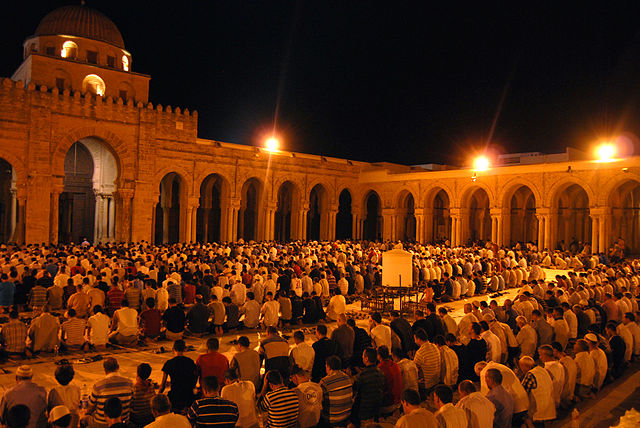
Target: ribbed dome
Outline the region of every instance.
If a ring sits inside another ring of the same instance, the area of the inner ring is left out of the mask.
[[[124,42],[121,34],[116,26],[110,19],[100,12],[83,5],[72,5],[58,8],[46,15],[39,24],[35,32],[35,36],[50,35],[68,35],[80,37],[106,42],[114,45],[120,48],[124,49]]]

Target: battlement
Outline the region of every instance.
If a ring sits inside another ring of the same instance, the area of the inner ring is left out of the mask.
[[[88,93],[66,89],[61,93],[57,87],[49,88],[43,85],[37,86],[32,83],[26,86],[22,81],[15,81],[9,78],[0,79],[0,118],[20,121],[20,117],[24,117],[23,112],[32,105],[49,109],[53,113],[75,116],[91,117],[96,119],[135,123],[140,122],[158,122],[159,130],[165,132],[169,131],[193,133],[194,138],[197,134],[197,111],[158,104],[137,102],[120,98],[103,97]],[[172,134],[160,134],[166,136]]]

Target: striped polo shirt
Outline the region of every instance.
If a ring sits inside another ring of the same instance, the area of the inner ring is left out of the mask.
[[[266,426],[270,428],[291,428],[296,427],[299,411],[299,401],[297,395],[294,390],[291,390],[285,387],[267,393],[259,403],[260,409],[267,412],[268,416]]]
[[[193,426],[197,428],[209,427],[224,428],[233,428],[239,417],[239,412],[238,407],[235,403],[216,396],[203,398],[195,401],[189,409],[187,413],[187,417]]]
[[[102,425],[106,425],[106,421],[104,413],[104,404],[109,398],[116,397],[120,399],[122,403],[122,412],[123,420],[127,422],[130,411],[130,407],[133,391],[133,382],[129,379],[122,376],[116,373],[110,373],[103,379],[94,384],[90,399],[91,407],[95,406],[95,411],[93,415],[95,422]]]
[[[342,371],[335,371],[320,380],[320,384],[323,394],[322,419],[334,424],[346,421],[350,417],[353,404],[353,383],[351,378]]]

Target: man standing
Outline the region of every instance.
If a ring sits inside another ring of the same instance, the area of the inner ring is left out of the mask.
[[[289,346],[287,340],[279,335],[277,329],[273,326],[268,326],[267,331],[268,337],[261,342],[259,350],[260,354],[265,358],[265,371],[278,370],[283,377],[288,379],[290,366],[289,355]]]
[[[94,384],[91,394],[89,406],[86,413],[93,416],[93,423],[98,427],[104,427],[108,424],[105,415],[105,403],[112,397],[119,398],[122,403],[122,416],[124,421],[128,420],[133,392],[133,382],[129,379],[118,374],[119,366],[117,361],[114,357],[109,357],[104,360],[103,365],[105,377]]]
[[[434,428],[438,427],[438,424],[433,413],[420,406],[421,401],[418,392],[408,389],[402,392],[401,401],[404,413],[398,420],[393,428],[412,428],[416,427],[427,428]]]
[[[304,333],[300,330],[295,331],[293,336],[295,345],[291,350],[289,355],[292,363],[297,365],[304,370],[311,373],[315,357],[315,352],[313,348],[305,342],[305,338]]]
[[[316,336],[318,340],[313,345],[313,349],[315,353],[314,361],[312,371],[312,380],[315,382],[319,382],[326,374],[325,362],[328,357],[334,355],[338,355],[339,352],[338,347],[338,343],[334,340],[327,338],[327,328],[325,324],[321,324],[316,327]]]
[[[494,423],[494,416],[496,409],[492,402],[480,392],[476,391],[475,385],[469,380],[463,380],[458,386],[458,391],[461,398],[455,406],[466,411],[469,428],[477,428],[492,427]]]
[[[353,404],[353,384],[352,379],[341,370],[341,363],[340,358],[334,355],[327,358],[325,368],[328,375],[320,380],[320,386],[322,390],[322,408],[320,426],[325,427],[346,425],[350,417]]]
[[[385,377],[381,370],[377,366],[377,351],[373,348],[367,348],[363,353],[363,361],[365,365],[364,369],[354,377],[353,389],[355,394],[354,411],[355,420],[361,423],[371,420],[378,416],[383,400],[386,382]]]
[[[219,385],[223,385],[224,375],[225,371],[229,368],[229,362],[226,356],[218,352],[219,348],[219,340],[216,338],[210,338],[206,341],[208,353],[201,355],[197,358],[196,363],[198,373],[198,377],[201,385],[204,378],[211,376],[215,376],[218,380]]]
[[[340,314],[337,318],[337,323],[338,327],[331,332],[331,339],[336,341],[338,344],[339,351],[338,355],[342,358],[343,364],[343,368],[347,366],[352,357],[355,334],[352,328],[347,324],[347,320],[345,314]]]
[[[180,339],[174,342],[173,350],[175,357],[165,362],[162,368],[163,375],[159,390],[159,394],[165,391],[168,376],[171,382],[171,389],[168,395],[171,402],[173,411],[179,413],[192,404],[194,398],[193,391],[196,385],[197,379],[197,367],[191,358],[184,356],[186,346],[184,340]]]
[[[190,407],[187,413],[187,418],[195,428],[202,428],[211,426],[215,424],[216,427],[227,428],[234,428],[239,418],[239,412],[237,404],[231,401],[222,398],[218,396],[219,385],[216,376],[210,376],[205,378],[201,383],[204,397],[194,402]]]
[[[220,394],[222,398],[237,404],[239,415],[236,425],[238,427],[256,428],[259,426],[256,414],[255,387],[253,382],[239,379],[238,374],[234,369],[225,370],[224,377],[224,386],[221,390]]]
[[[317,426],[319,421],[323,403],[321,386],[316,383],[310,381],[308,372],[294,364],[292,371],[292,380],[296,387],[294,390],[298,396],[299,404],[298,428],[309,428]]]
[[[376,348],[383,345],[387,346],[388,350],[392,348],[391,337],[391,330],[389,326],[382,324],[382,318],[380,312],[375,312],[370,315],[369,320],[370,335],[372,339],[373,345]]]
[[[17,405],[24,405],[28,407],[30,411],[30,415],[29,422],[26,428],[46,428],[47,424],[46,414],[47,406],[46,398],[47,398],[46,390],[32,381],[33,372],[30,366],[22,365],[16,371],[16,385],[6,390],[0,402],[0,421],[6,425],[9,409]]]
[[[263,411],[267,412],[267,427],[289,428],[293,428],[297,425],[299,410],[299,402],[296,393],[285,386],[280,372],[276,370],[272,370],[266,374],[263,388],[258,401],[258,407]]]
[[[237,371],[241,380],[251,381],[256,388],[260,383],[260,371],[261,363],[260,356],[257,351],[250,349],[250,342],[247,336],[240,336],[238,339],[238,351],[234,356],[230,364],[230,368]]]
[[[426,399],[426,395],[435,385],[439,383],[441,371],[441,361],[440,354],[437,347],[428,341],[427,333],[423,329],[418,329],[414,334],[414,339],[419,347],[414,357],[414,361],[419,370],[419,388],[422,397]]]
[[[151,400],[151,410],[154,417],[155,421],[147,425],[146,428],[191,428],[189,421],[185,416],[171,412],[171,404],[168,397],[164,394],[156,394]]]
[[[495,408],[493,427],[498,428],[511,427],[514,410],[514,400],[511,394],[505,390],[502,384],[503,376],[499,369],[492,368],[487,370],[485,376],[486,380],[486,384],[489,389],[485,397],[492,402]]]

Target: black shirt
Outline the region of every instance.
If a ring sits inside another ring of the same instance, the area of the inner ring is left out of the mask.
[[[318,383],[323,377],[327,376],[325,363],[327,358],[330,356],[339,354],[338,342],[325,337],[313,343],[313,348],[315,352],[315,356],[312,371],[312,381]]]
[[[185,356],[177,356],[165,362],[162,371],[169,376],[171,383],[171,389],[168,394],[174,410],[181,410],[191,405],[194,399],[193,390],[195,388],[197,379],[197,367],[193,360]]]
[[[187,313],[188,326],[190,331],[196,333],[203,333],[209,331],[209,312],[208,307],[201,303],[196,303]]]
[[[174,306],[167,309],[164,313],[162,317],[168,330],[174,333],[179,333],[184,331],[185,323],[186,319],[184,311],[176,306]]]

